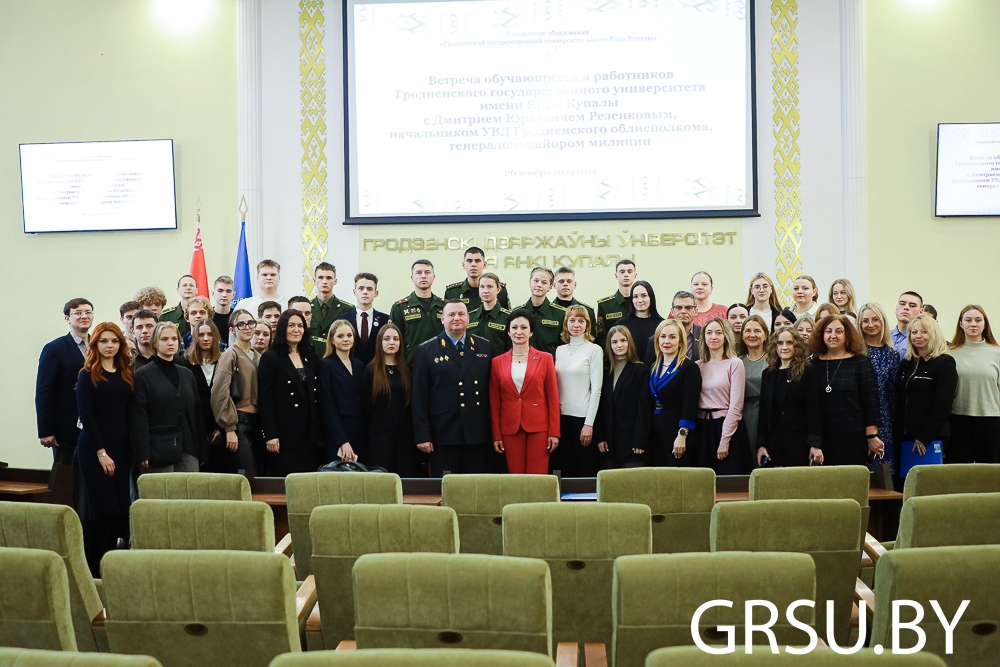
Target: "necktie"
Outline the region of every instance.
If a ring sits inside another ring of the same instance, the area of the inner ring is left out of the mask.
[[[368,315],[367,311],[361,313],[362,320],[360,336],[362,346],[366,346],[369,334]]]
[[[462,355],[464,350],[464,345],[462,340],[458,340],[456,344],[456,348],[460,355]]]

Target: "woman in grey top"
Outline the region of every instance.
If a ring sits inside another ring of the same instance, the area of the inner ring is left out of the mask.
[[[235,343],[221,355],[217,364],[211,388],[211,405],[216,422],[225,433],[225,448],[221,472],[236,473],[243,470],[246,474],[261,476],[264,451],[260,436],[261,431],[257,415],[257,366],[261,356],[251,347],[257,323],[250,312],[244,309],[237,309],[230,314],[230,327]],[[233,383],[239,400],[234,400]]]
[[[769,327],[760,315],[751,315],[744,321],[738,345],[739,357],[744,365],[746,376],[742,420],[745,426],[751,443],[756,443],[757,437],[760,393],[762,373],[767,366],[766,351]],[[757,467],[756,457],[752,456],[753,460],[751,468]]]

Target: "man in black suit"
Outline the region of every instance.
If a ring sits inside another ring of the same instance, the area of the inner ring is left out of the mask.
[[[379,292],[377,288],[378,279],[375,274],[363,272],[357,274],[354,279],[354,293],[356,300],[356,306],[342,314],[342,318],[348,320],[355,327],[356,341],[352,354],[365,365],[371,362],[376,353],[382,326],[390,319],[388,315],[374,309],[373,303]]]
[[[441,477],[446,473],[481,473],[487,470],[491,448],[491,416],[489,402],[489,385],[491,365],[491,346],[486,339],[467,333],[469,317],[465,303],[458,299],[446,301],[442,316],[444,331],[436,337],[421,344],[414,355],[413,385],[411,403],[417,449],[430,454],[430,477]]]
[[[699,357],[699,343],[701,336],[701,327],[693,324],[694,317],[697,312],[697,303],[693,294],[683,290],[677,292],[673,298],[669,319],[676,319],[685,327],[686,339],[686,357],[697,361]],[[649,338],[643,360],[650,368],[655,361],[655,335]]]
[[[70,328],[69,333],[46,344],[41,352],[38,368],[35,399],[38,435],[41,445],[52,449],[55,463],[71,465],[79,434],[76,389],[77,378],[83,366],[89,342],[89,331],[94,319],[93,306],[87,299],[75,298],[66,303],[63,310],[65,319]]]

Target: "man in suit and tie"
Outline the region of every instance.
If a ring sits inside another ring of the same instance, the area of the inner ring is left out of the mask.
[[[669,318],[679,320],[684,327],[686,334],[686,356],[691,359],[697,360],[699,356],[699,343],[701,336],[701,327],[693,324],[694,317],[697,313],[697,301],[692,293],[682,290],[674,295]],[[643,359],[647,366],[651,367],[655,359],[655,336],[651,336],[647,342],[645,354]]]
[[[35,399],[38,435],[41,445],[52,450],[55,463],[71,465],[79,434],[76,389],[77,378],[84,364],[89,342],[89,331],[94,319],[93,305],[86,298],[75,298],[66,303],[63,310],[65,319],[69,326],[69,333],[46,344],[41,352],[36,381],[36,394]]]
[[[342,314],[342,318],[346,319],[354,325],[356,334],[356,342],[352,354],[366,366],[374,358],[379,341],[379,337],[382,326],[389,320],[388,315],[374,309],[373,303],[378,294],[377,286],[378,282],[377,276],[371,273],[362,272],[357,274],[354,279],[354,293],[356,300],[356,306]]]
[[[444,332],[418,346],[414,358],[412,409],[415,437],[418,449],[429,454],[431,477],[441,477],[446,473],[481,473],[487,470],[491,448],[491,415],[489,401],[489,385],[491,365],[491,346],[487,340],[468,333],[469,315],[465,303],[458,299],[446,301],[442,315]]]

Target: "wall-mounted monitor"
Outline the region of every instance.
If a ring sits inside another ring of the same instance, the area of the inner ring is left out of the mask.
[[[1000,216],[1000,123],[940,123],[938,129],[935,214],[939,217],[962,216]]]
[[[149,140],[20,144],[20,158],[24,233],[177,229],[173,151],[173,140]]]

